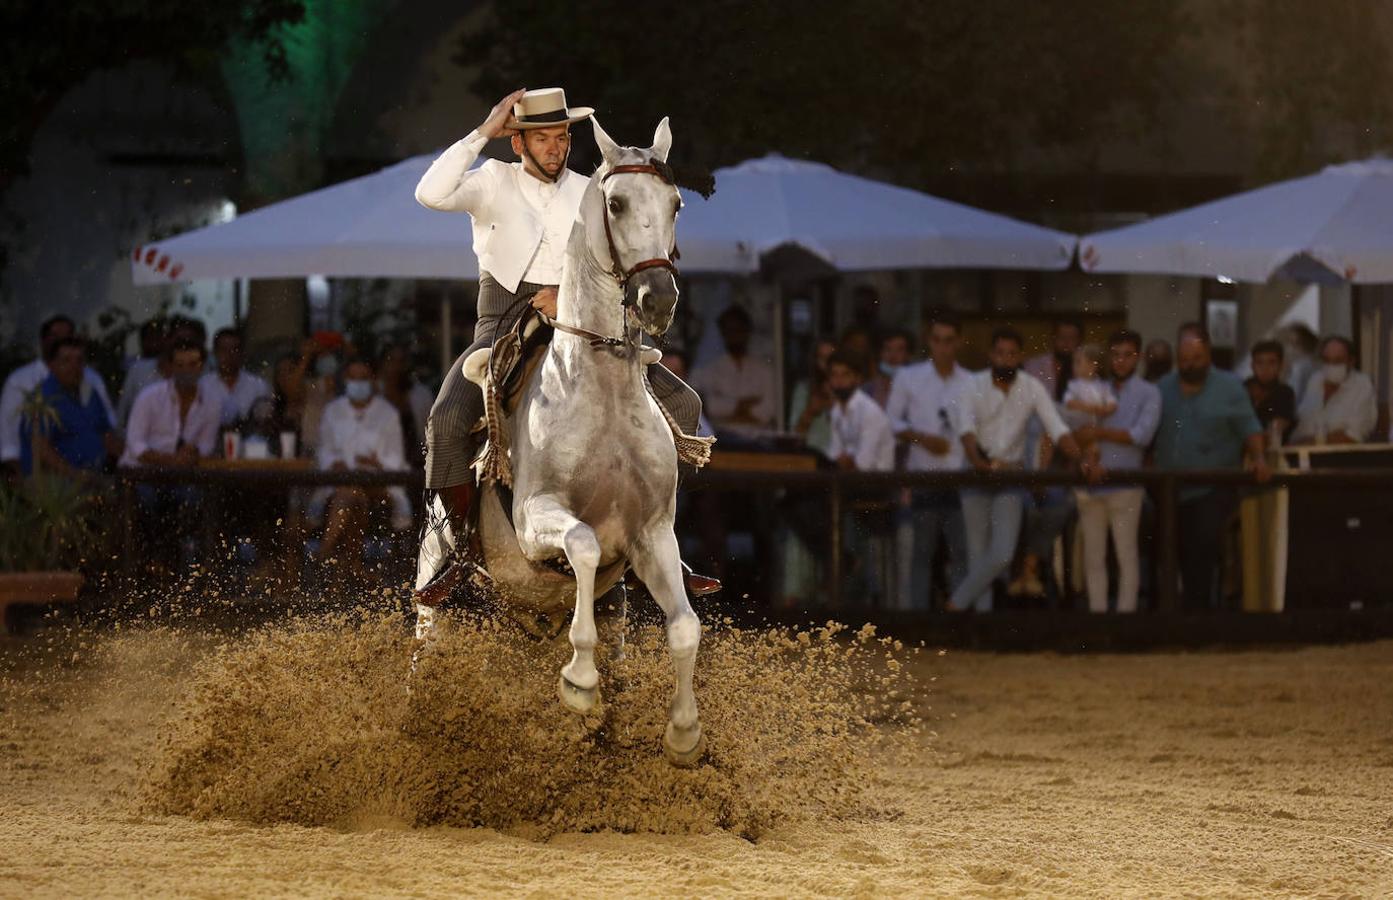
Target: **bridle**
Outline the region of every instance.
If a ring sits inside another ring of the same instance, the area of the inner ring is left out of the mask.
[[[622,288],[627,288],[628,281],[637,273],[654,268],[666,268],[676,278],[679,274],[675,261],[681,257],[675,242],[669,257],[646,259],[626,269],[622,264],[612,233],[609,205],[603,203],[604,228],[612,263],[611,272]],[[602,177],[601,184],[617,174],[646,174],[656,176],[669,185],[674,185],[671,169],[664,163],[650,159],[648,164],[616,165]]]
[[[618,249],[613,236],[608,202],[602,202],[604,230],[611,259],[610,273],[617,281],[623,294],[623,304],[626,321],[629,307],[633,305],[628,296],[627,285],[631,278],[641,272],[656,268],[666,268],[676,280],[679,274],[676,264],[681,255],[674,240],[673,249],[668,257],[654,258],[641,261],[626,269],[620,260]],[[671,186],[675,184],[671,169],[663,162],[651,158],[648,164],[630,164],[613,166],[601,179],[601,184],[617,174],[643,174],[655,176]],[[606,336],[592,331],[552,320],[552,326],[558,330],[589,340],[592,348],[625,346],[630,343],[628,339]]]

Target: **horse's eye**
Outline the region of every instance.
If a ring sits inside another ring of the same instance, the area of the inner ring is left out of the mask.
[[[623,212],[624,208],[624,201],[620,198],[617,197],[608,199],[608,207],[611,213],[617,215]]]

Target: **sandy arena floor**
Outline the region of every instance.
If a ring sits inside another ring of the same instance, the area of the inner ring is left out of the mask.
[[[180,696],[196,663],[216,653],[216,639],[185,631],[81,642],[42,635],[0,645],[0,895],[11,897],[122,895],[239,896],[667,895],[1276,896],[1371,896],[1393,892],[1393,643],[1257,652],[1084,656],[919,653],[907,658],[927,730],[915,737],[912,763],[893,763],[881,748],[857,775],[867,790],[851,812],[787,816],[751,841],[721,829],[692,834],[560,833],[540,841],[512,829],[406,826],[399,815],[368,809],[324,827],[250,823],[270,807],[236,821],[152,812],[147,789]],[[253,672],[219,686],[231,703],[261,676]],[[296,668],[261,648],[266,673]],[[311,716],[296,725],[308,739],[324,725]],[[721,789],[758,792],[735,777]],[[221,753],[213,743],[184,757]],[[265,753],[283,752],[268,731]],[[375,711],[361,708],[353,714],[370,723]]]

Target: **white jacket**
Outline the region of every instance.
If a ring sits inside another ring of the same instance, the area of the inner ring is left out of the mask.
[[[476,169],[470,169],[489,139],[476,130],[450,147],[435,160],[419,182],[415,194],[417,201],[426,207],[444,211],[462,211],[470,213],[473,221],[473,246],[482,273],[487,272],[504,288],[515,292],[542,240],[545,225],[521,192],[517,179],[528,177],[521,164],[487,160]],[[568,224],[576,219],[589,179],[567,169],[557,183]]]

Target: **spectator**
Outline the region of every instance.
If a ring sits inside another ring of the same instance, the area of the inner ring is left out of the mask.
[[[201,388],[221,411],[221,422],[225,427],[245,421],[256,401],[271,396],[271,388],[264,379],[247,371],[244,367],[245,362],[244,341],[240,332],[232,328],[223,328],[216,332],[213,339],[213,348],[216,370],[203,376]]]
[[[128,424],[125,450],[119,463],[123,467],[157,466],[190,469],[214,451],[218,436],[221,409],[199,386],[206,363],[206,350],[203,345],[182,340],[166,348],[168,377],[145,387],[135,399]],[[145,539],[153,551],[153,560],[172,572],[191,561],[196,547],[193,536],[199,532],[195,518],[202,496],[196,485],[139,483],[136,488]]]
[[[854,359],[838,352],[830,358],[828,365],[828,387],[833,397],[830,419],[832,435],[828,453],[842,471],[889,471],[894,469],[895,442],[889,421],[884,412],[861,388],[862,377]],[[853,561],[848,568],[848,594],[861,596],[872,602],[883,599],[884,575],[890,547],[887,540],[884,503],[852,503],[843,524],[847,550]]]
[[[1252,374],[1244,383],[1255,412],[1271,446],[1279,446],[1287,440],[1295,423],[1295,394],[1291,387],[1281,381],[1284,354],[1283,345],[1275,340],[1265,340],[1254,345],[1250,353]]]
[[[717,323],[726,351],[722,356],[696,369],[691,383],[703,396],[709,416],[718,428],[763,430],[774,427],[775,405],[774,372],[767,362],[748,355],[753,321],[741,306],[731,305],[719,316]]]
[[[120,453],[120,445],[107,412],[96,392],[85,381],[86,357],[85,342],[69,336],[48,345],[46,362],[50,373],[36,389],[56,416],[56,420],[40,420],[36,429],[31,421],[22,421],[21,464],[24,475],[33,474],[36,455],[41,469],[72,477],[103,469],[108,459]]]
[[[401,421],[396,409],[375,392],[374,370],[366,360],[351,360],[344,370],[344,395],[328,404],[323,411],[317,457],[319,468],[328,471],[406,471]],[[319,560],[343,559],[347,575],[363,574],[362,539],[372,508],[389,506],[392,528],[399,531],[411,527],[411,507],[403,487],[373,488],[342,486],[321,488],[310,502],[312,519],[325,519],[325,531],[317,556]],[[346,541],[346,552],[339,548]]]
[[[325,409],[339,394],[339,374],[341,358],[348,346],[341,333],[329,331],[316,332],[302,347],[302,354],[308,351],[308,362],[311,367],[303,381],[304,387],[303,408],[300,428],[301,442],[307,454],[313,453],[318,445],[321,420]]]
[[[830,340],[820,339],[816,344],[811,369],[807,377],[797,382],[792,390],[789,411],[789,419],[795,432],[803,437],[807,446],[826,454],[831,438],[829,413],[832,403],[832,397],[826,383],[826,369],[828,361],[837,350],[836,344]]]
[[[416,380],[411,371],[411,362],[408,350],[404,345],[388,343],[382,348],[378,356],[378,390],[381,396],[397,409],[402,421],[403,434],[409,438],[413,448],[408,455],[416,466],[424,465],[424,454],[426,421],[434,400],[433,394]]]
[[[1283,380],[1296,393],[1298,401],[1318,366],[1317,356],[1319,341],[1315,332],[1303,322],[1288,322],[1278,330],[1277,339],[1286,347]]]
[[[1372,381],[1366,374],[1354,368],[1355,359],[1352,341],[1340,336],[1328,336],[1320,344],[1321,369],[1312,375],[1302,397],[1297,413],[1298,423],[1292,434],[1292,442],[1298,444],[1346,444],[1364,442],[1374,429],[1377,419],[1376,399]]]
[[[907,332],[897,329],[884,334],[879,343],[878,366],[861,388],[883,409],[887,406],[894,378],[910,361],[914,350],[912,336]]]
[[[891,471],[894,467],[894,438],[889,421],[884,411],[860,389],[862,380],[854,360],[837,352],[828,361],[828,387],[834,399],[830,414],[831,436],[828,455],[845,471]]]
[[[125,451],[121,459],[121,466],[153,465],[190,468],[215,451],[221,417],[221,407],[200,387],[207,351],[200,345],[180,341],[167,350],[170,377],[147,386],[135,400],[127,431]]]
[[[860,325],[851,325],[842,332],[837,347],[851,358],[857,365],[862,374],[863,379],[871,376],[870,366],[873,355],[873,347],[872,332],[867,328]]]
[[[75,336],[75,327],[71,318],[60,314],[46,319],[40,326],[40,358],[11,372],[0,390],[0,465],[18,469],[21,457],[21,409],[25,399],[50,375],[46,360],[53,345],[58,341]],[[84,369],[83,385],[97,395],[110,421],[115,422],[115,414],[104,383],[100,375],[89,366]]]
[[[967,461],[980,472],[1022,468],[1026,457],[1026,427],[1033,416],[1038,418],[1051,439],[1072,459],[1081,459],[1080,449],[1059,415],[1047,389],[1038,379],[1020,370],[1023,343],[1019,334],[1011,328],[999,328],[993,333],[990,353],[991,369],[974,375],[959,399],[961,441]],[[1024,499],[1021,488],[966,488],[960,493],[968,548],[969,572],[953,593],[948,610],[991,609],[991,584],[1010,567],[1023,515]],[[1094,463],[1083,460],[1083,470],[1092,479],[1102,473]]]
[[[1145,491],[1141,486],[1095,487],[1080,489],[1076,496],[1082,532],[1086,583],[1091,613],[1106,613],[1108,598],[1107,543],[1110,530],[1120,573],[1116,608],[1119,613],[1131,613],[1137,610],[1140,579],[1138,532]],[[1084,425],[1075,434],[1081,445],[1096,447],[1099,461],[1105,469],[1139,469],[1160,422],[1161,394],[1157,387],[1136,374],[1141,352],[1141,336],[1133,331],[1122,330],[1109,337],[1109,372],[1116,403],[1114,410],[1094,425]]]
[[[956,362],[961,338],[960,321],[949,313],[935,313],[929,325],[930,360],[905,368],[896,375],[886,410],[897,439],[908,447],[905,467],[911,471],[952,471],[964,468],[963,451],[955,428],[959,395],[971,384],[971,375]],[[966,548],[958,493],[953,490],[915,489],[902,509],[897,531],[898,596],[901,608],[928,608],[932,575],[940,534],[948,551],[948,586],[950,591],[960,583],[966,571]]]
[[[1171,372],[1173,365],[1173,358],[1171,346],[1166,340],[1157,338],[1146,344],[1144,378],[1147,382],[1155,383]]]
[[[1062,399],[1073,373],[1073,355],[1082,342],[1084,330],[1082,322],[1075,319],[1061,319],[1056,322],[1053,328],[1051,342],[1051,352],[1033,357],[1025,363],[1025,371],[1041,382],[1056,402]]]
[[[127,370],[121,388],[116,412],[122,427],[127,421],[136,396],[148,385],[169,375],[163,368],[164,351],[170,339],[169,320],[160,316],[147,320],[141,327],[139,333],[140,355]]]
[[[1177,346],[1178,370],[1163,378],[1158,386],[1162,399],[1162,414],[1155,445],[1155,462],[1162,469],[1236,468],[1245,463],[1263,481],[1270,475],[1264,457],[1262,430],[1245,389],[1236,377],[1213,368],[1208,336],[1202,332],[1188,334]],[[1183,594],[1187,609],[1214,609],[1223,539],[1229,518],[1236,507],[1236,493],[1229,487],[1190,485],[1179,490],[1178,537]]]

